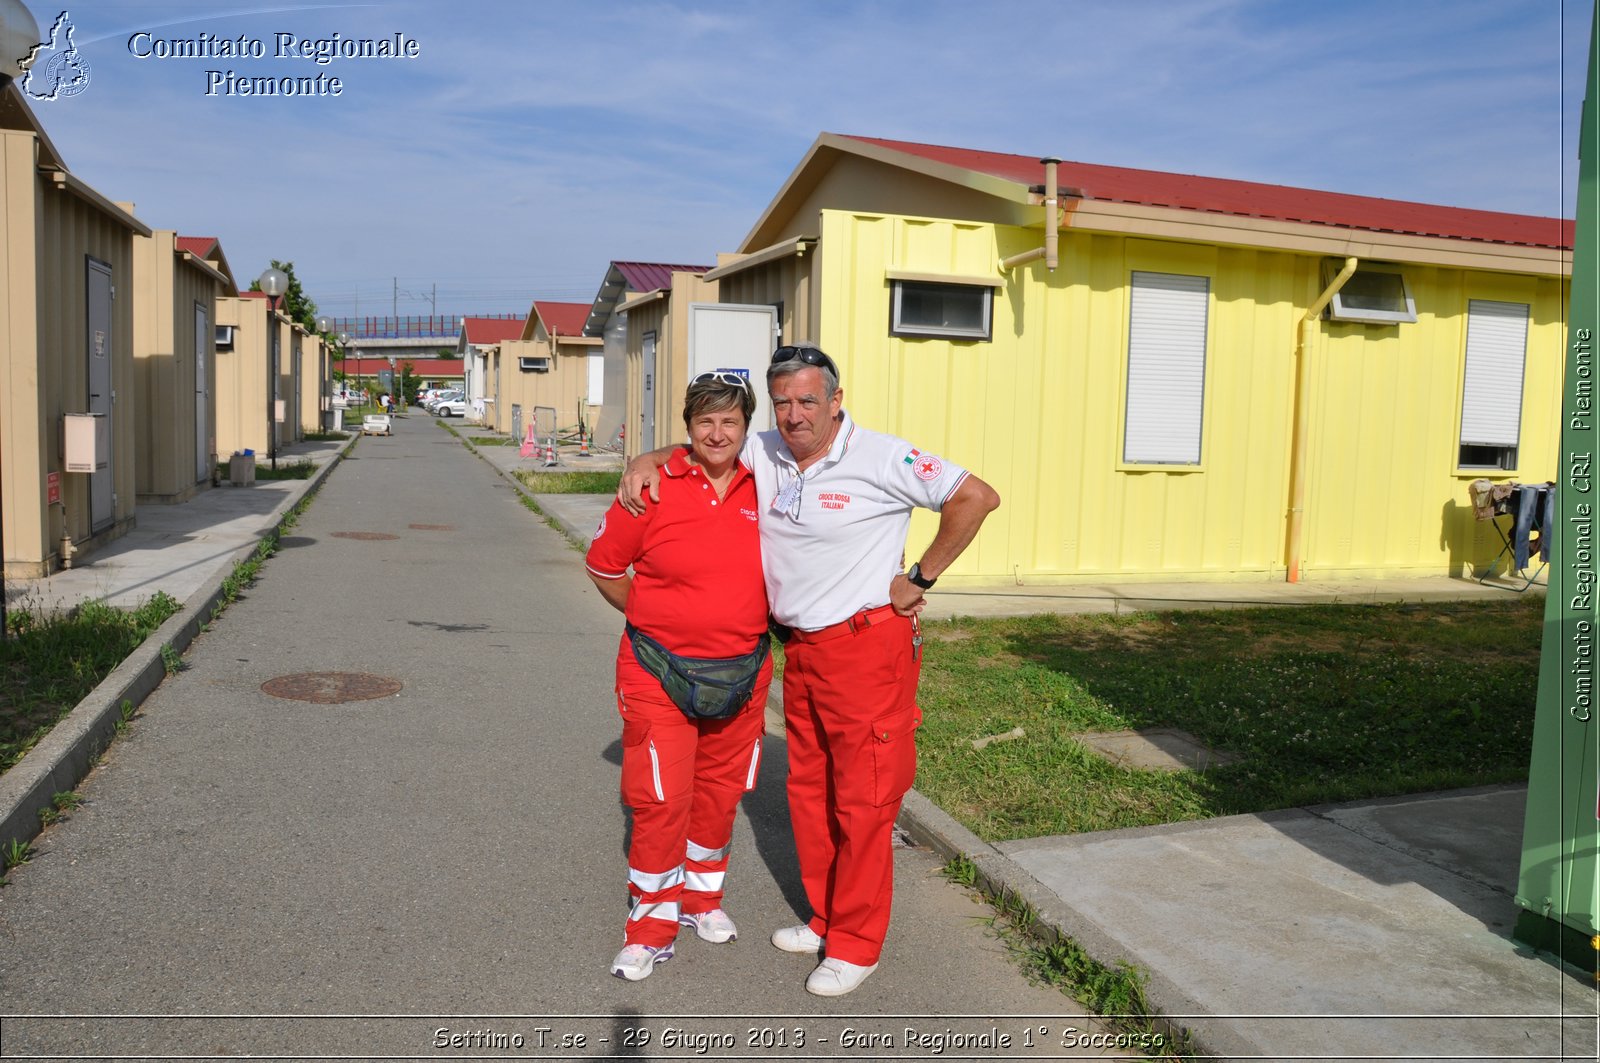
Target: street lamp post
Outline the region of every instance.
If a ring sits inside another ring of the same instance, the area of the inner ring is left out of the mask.
[[[269,311],[267,315],[267,325],[269,341],[267,404],[267,429],[271,468],[276,472],[276,456],[277,442],[276,413],[279,357],[279,331],[276,326],[275,317],[279,299],[287,290],[288,278],[284,272],[274,267],[270,267],[258,277],[258,287],[269,296]]]
[[[332,331],[335,323],[333,318],[327,315],[319,315],[316,319],[315,323],[317,330],[323,337],[323,360],[328,369],[326,381],[319,379],[319,388],[327,388],[332,384],[331,367],[327,365],[331,360],[331,356],[328,352],[328,347],[333,340]],[[331,394],[327,396],[328,407],[330,411],[336,408],[333,403]],[[339,418],[339,430],[343,428],[342,412]],[[334,426],[330,423],[325,425],[325,429],[331,430]],[[327,419],[331,422],[331,416]]]

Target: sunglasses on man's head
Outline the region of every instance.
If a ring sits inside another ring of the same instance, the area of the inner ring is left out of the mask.
[[[839,374],[836,366],[830,358],[817,347],[780,346],[773,353],[771,364],[777,364],[793,360],[798,360],[811,366],[828,369],[837,379]]]
[[[736,387],[742,390],[751,390],[751,385],[747,378],[738,374],[724,371],[713,371],[700,374],[691,380],[691,386],[699,385],[705,383],[716,383],[728,386]]]

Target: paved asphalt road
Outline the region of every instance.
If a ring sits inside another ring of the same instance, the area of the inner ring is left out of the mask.
[[[843,1029],[893,1034],[895,1047],[869,1056],[933,1055],[932,1043],[907,1049],[904,1031],[1008,1034],[1011,1050],[975,1045],[981,1058],[1027,1054],[1023,1028],[1091,1027],[1070,998],[1028,982],[982,924],[987,911],[943,879],[932,854],[911,847],[897,853],[898,898],[883,966],[855,995],[827,1002],[802,991],[809,960],[776,952],[765,937],[803,910],[782,793],[784,743],[769,737],[759,786],[742,805],[727,906],[744,931],[738,942],[713,946],[680,934],[678,956],[641,984],[608,976],[625,912],[626,811],[618,803],[619,727],[610,690],[620,619],[589,586],[578,552],[525,507],[503,479],[429,419],[400,419],[394,437],[363,439],[333,472],[253,587],[202,635],[81,789],[83,808],[36,840],[34,857],[0,894],[1,1056],[263,1056],[650,1058],[776,1058],[867,1057],[839,1042]],[[279,677],[322,672],[364,673],[399,683],[398,694],[329,705],[267,695],[261,685]],[[1056,1059],[1095,1054],[1054,1048]]]

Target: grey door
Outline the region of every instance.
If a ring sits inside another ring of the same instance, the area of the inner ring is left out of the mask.
[[[92,259],[87,260],[87,308],[88,413],[104,415],[110,425],[113,405],[112,380],[113,321],[112,302],[114,295],[111,265]],[[105,467],[90,473],[90,531],[96,533],[111,525],[114,518],[114,476],[116,461],[114,455],[105,455]],[[114,424],[105,436],[115,440]]]
[[[195,472],[196,482],[204,482],[210,478],[208,435],[209,410],[207,366],[207,355],[213,338],[206,308],[198,302],[195,306],[195,402],[194,406],[195,426]]]
[[[644,335],[642,343],[642,407],[640,441],[640,454],[655,449],[655,387],[656,365],[656,333],[652,332]]]

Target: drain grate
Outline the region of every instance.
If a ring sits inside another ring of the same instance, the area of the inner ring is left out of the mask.
[[[264,693],[277,698],[324,704],[335,704],[386,697],[397,693],[402,689],[403,683],[390,678],[364,673],[318,672],[295,674],[277,677],[262,684],[260,688]]]
[[[331,533],[332,537],[366,541],[397,540],[399,536],[388,533],[357,531],[338,531]]]
[[[448,524],[437,524],[413,523],[408,525],[408,528],[413,530],[436,531],[454,531],[456,526]]]

